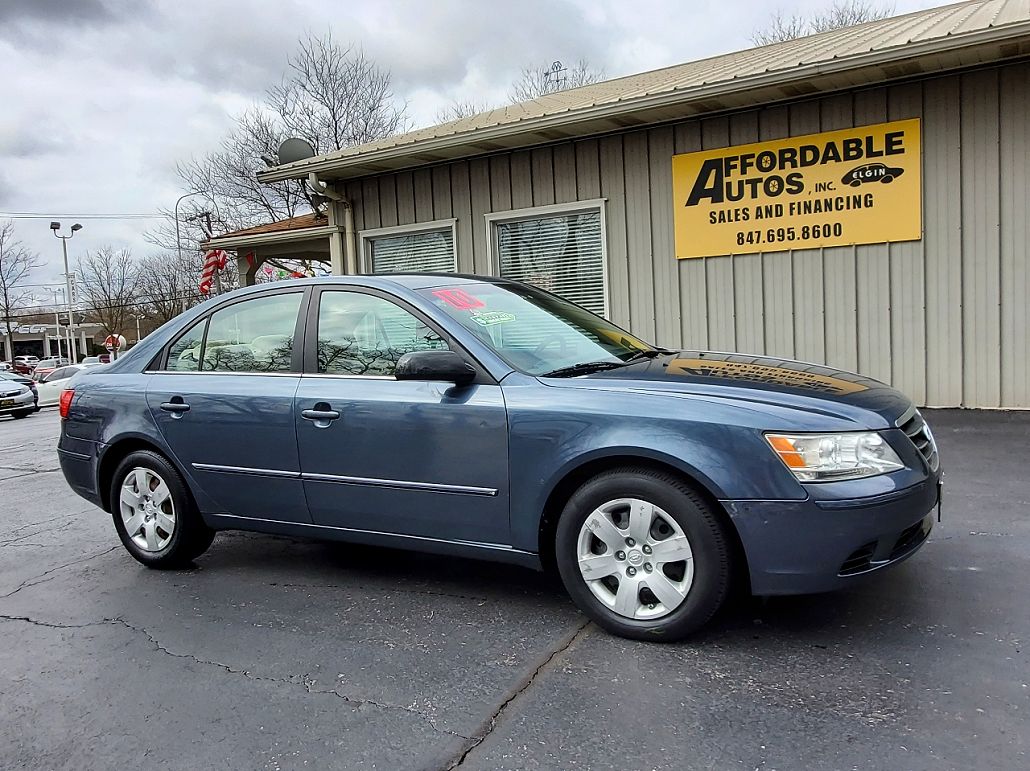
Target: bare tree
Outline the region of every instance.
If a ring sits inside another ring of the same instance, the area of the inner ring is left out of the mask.
[[[264,101],[238,116],[235,127],[217,149],[205,155],[179,163],[176,171],[186,190],[207,193],[185,201],[180,226],[183,247],[193,248],[206,235],[197,224],[187,225],[185,219],[191,214],[210,211],[215,234],[286,218],[317,208],[318,203],[302,181],[294,180],[269,184],[258,183],[255,171],[275,162],[277,148],[288,136],[308,140],[319,154],[383,138],[407,127],[404,107],[397,104],[392,93],[390,71],[380,68],[359,49],[341,45],[328,33],[321,37],[309,34],[299,40],[297,52],[287,58],[287,69],[280,83],[267,90]],[[149,241],[166,250],[178,249],[172,212],[166,222],[146,235]]]
[[[514,104],[535,99],[543,95],[596,83],[605,79],[604,69],[593,67],[588,61],[581,59],[574,66],[567,68],[562,66],[560,62],[536,67],[530,66],[523,67],[519,76],[513,83],[509,93],[509,100]]]
[[[77,275],[78,300],[82,311],[88,319],[98,324],[104,329],[105,335],[122,334],[133,325],[139,304],[138,297],[141,275],[139,265],[128,250],[118,250],[108,246],[87,254],[78,260],[76,269]]]
[[[40,265],[40,259],[38,255],[28,250],[14,235],[14,225],[10,220],[0,224],[0,312],[3,316],[6,334],[5,339],[5,359],[9,361],[13,356],[13,330],[17,326],[13,318],[18,310],[24,306],[31,297],[31,293],[19,287],[31,272]]]
[[[136,314],[145,316],[155,326],[161,325],[201,302],[204,298],[199,289],[202,265],[193,252],[184,253],[181,259],[176,252],[153,253],[139,263],[140,275],[138,297],[140,303],[135,310]]]
[[[887,18],[893,15],[895,11],[893,3],[883,4],[869,0],[836,0],[824,11],[814,13],[809,16],[794,14],[788,15],[778,10],[772,14],[766,26],[755,29],[751,36],[752,42],[757,45],[764,45],[791,40],[811,34],[849,27],[866,22]]]
[[[435,117],[438,123],[445,123],[470,117],[494,109],[489,103],[472,99],[466,100],[458,100],[456,99],[446,106],[438,110]]]

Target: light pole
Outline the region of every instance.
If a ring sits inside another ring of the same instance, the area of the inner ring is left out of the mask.
[[[62,240],[66,289],[66,298],[68,306],[69,338],[69,358],[73,364],[77,363],[77,356],[74,344],[74,326],[72,306],[71,277],[68,261],[67,241],[74,236],[77,231],[82,229],[82,225],[77,223],[71,226],[71,233],[67,236],[60,236],[61,222],[52,221],[49,226],[54,235]]]
[[[181,249],[179,216],[178,212],[181,201],[188,197],[203,193],[203,191],[193,191],[182,195],[177,200],[175,204],[174,210],[176,234],[177,253],[180,260],[182,259]]]
[[[137,334],[136,343],[138,344],[141,338],[140,329],[140,321],[143,316],[137,315],[135,316],[136,326],[136,330]]]
[[[61,356],[61,347],[62,337],[60,328],[59,311],[59,306],[57,298],[60,290],[56,288],[51,288],[54,298],[55,328],[55,335],[57,342],[57,354],[58,360]],[[51,355],[49,349],[45,352],[47,356]]]

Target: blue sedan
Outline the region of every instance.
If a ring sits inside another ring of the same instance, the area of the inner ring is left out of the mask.
[[[839,589],[910,556],[927,540],[940,494],[940,464],[932,433],[908,397],[874,380],[818,365],[757,356],[659,349],[564,299],[525,284],[483,277],[427,274],[334,278],[267,284],[211,299],[162,327],[110,366],[81,373],[61,398],[60,464],[71,488],[109,513],[126,551],[149,568],[180,568],[204,553],[218,530],[237,529],[341,540],[555,568],[582,611],[611,632],[638,639],[678,640],[703,626],[722,605],[736,579],[761,596]]]

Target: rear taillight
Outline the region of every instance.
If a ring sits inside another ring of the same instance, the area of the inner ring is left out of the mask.
[[[66,389],[61,392],[59,403],[59,414],[62,419],[67,419],[75,393],[74,389]]]

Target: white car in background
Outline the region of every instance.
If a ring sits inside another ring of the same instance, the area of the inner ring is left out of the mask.
[[[80,371],[104,365],[98,364],[73,364],[59,367],[49,374],[37,385],[38,401],[38,407],[58,406],[61,392],[67,388],[71,378]]]

